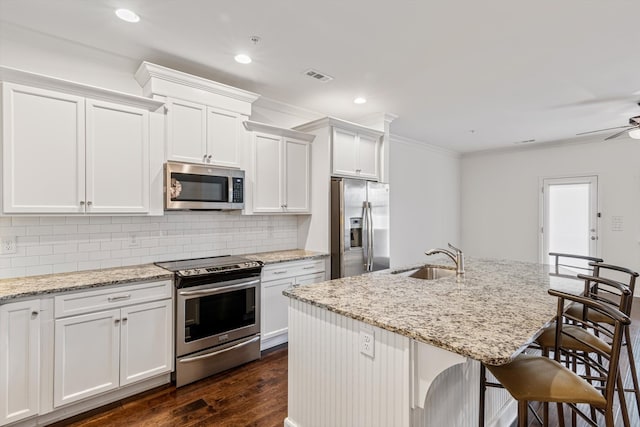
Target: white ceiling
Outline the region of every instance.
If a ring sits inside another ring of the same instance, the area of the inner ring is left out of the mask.
[[[572,138],[579,132],[625,125],[631,116],[640,115],[640,54],[636,51],[640,40],[640,1],[636,0],[448,0],[399,0],[394,2],[373,0],[85,0],[0,0],[0,23],[9,23],[140,60],[147,60],[250,90],[280,101],[350,120],[377,112],[389,112],[400,116],[391,126],[392,133],[463,152],[509,146],[518,141],[533,139],[542,142]],[[117,19],[113,12],[116,7],[128,7],[141,15],[141,23],[131,25]],[[323,84],[300,74],[311,67],[336,78]],[[242,66],[232,59],[240,51],[249,53],[255,62]],[[366,96],[368,103],[360,106],[352,103],[354,96]],[[249,38],[258,34],[263,40],[254,46]]]

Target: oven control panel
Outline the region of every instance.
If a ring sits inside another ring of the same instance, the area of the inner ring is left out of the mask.
[[[232,203],[243,203],[244,187],[244,182],[243,178],[232,178],[233,181],[232,186],[233,190],[232,197]]]

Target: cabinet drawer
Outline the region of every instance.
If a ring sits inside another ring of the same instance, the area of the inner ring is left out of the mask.
[[[268,266],[263,269],[262,278],[263,281],[267,281],[274,280],[296,276],[305,275],[313,273],[325,272],[325,261],[321,258],[320,260],[300,261],[276,264],[272,266]]]
[[[325,281],[325,272],[322,272],[318,273],[314,273],[296,277],[295,282],[295,286],[301,285],[305,285],[322,282]]]
[[[124,306],[136,303],[145,302],[169,298],[171,297],[173,288],[171,280],[160,281],[141,283],[117,287],[112,287],[101,289],[61,295],[55,297],[55,317],[57,318]]]

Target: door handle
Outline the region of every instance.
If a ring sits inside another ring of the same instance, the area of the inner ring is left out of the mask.
[[[598,237],[596,236],[591,236],[591,240],[598,240]]]

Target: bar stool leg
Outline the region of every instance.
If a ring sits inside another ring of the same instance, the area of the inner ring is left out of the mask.
[[[616,381],[620,403],[624,426],[629,427],[631,426],[629,418],[626,400],[624,393],[624,387],[621,376],[620,372],[618,370]]]
[[[527,427],[528,425],[528,402],[523,400],[524,401],[518,401],[518,427]]]
[[[640,415],[640,387],[638,381],[637,368],[636,370],[635,361],[629,328],[628,325],[625,329],[625,337],[628,355],[628,359],[631,371],[632,381],[633,381],[634,391],[638,412]]]
[[[479,409],[479,424],[478,422],[479,427],[484,427],[485,419],[485,405],[486,383],[486,369],[484,364],[480,363],[480,386]]]
[[[563,404],[561,403],[557,403],[557,410],[559,423],[559,427],[565,427],[564,413],[563,408]]]

